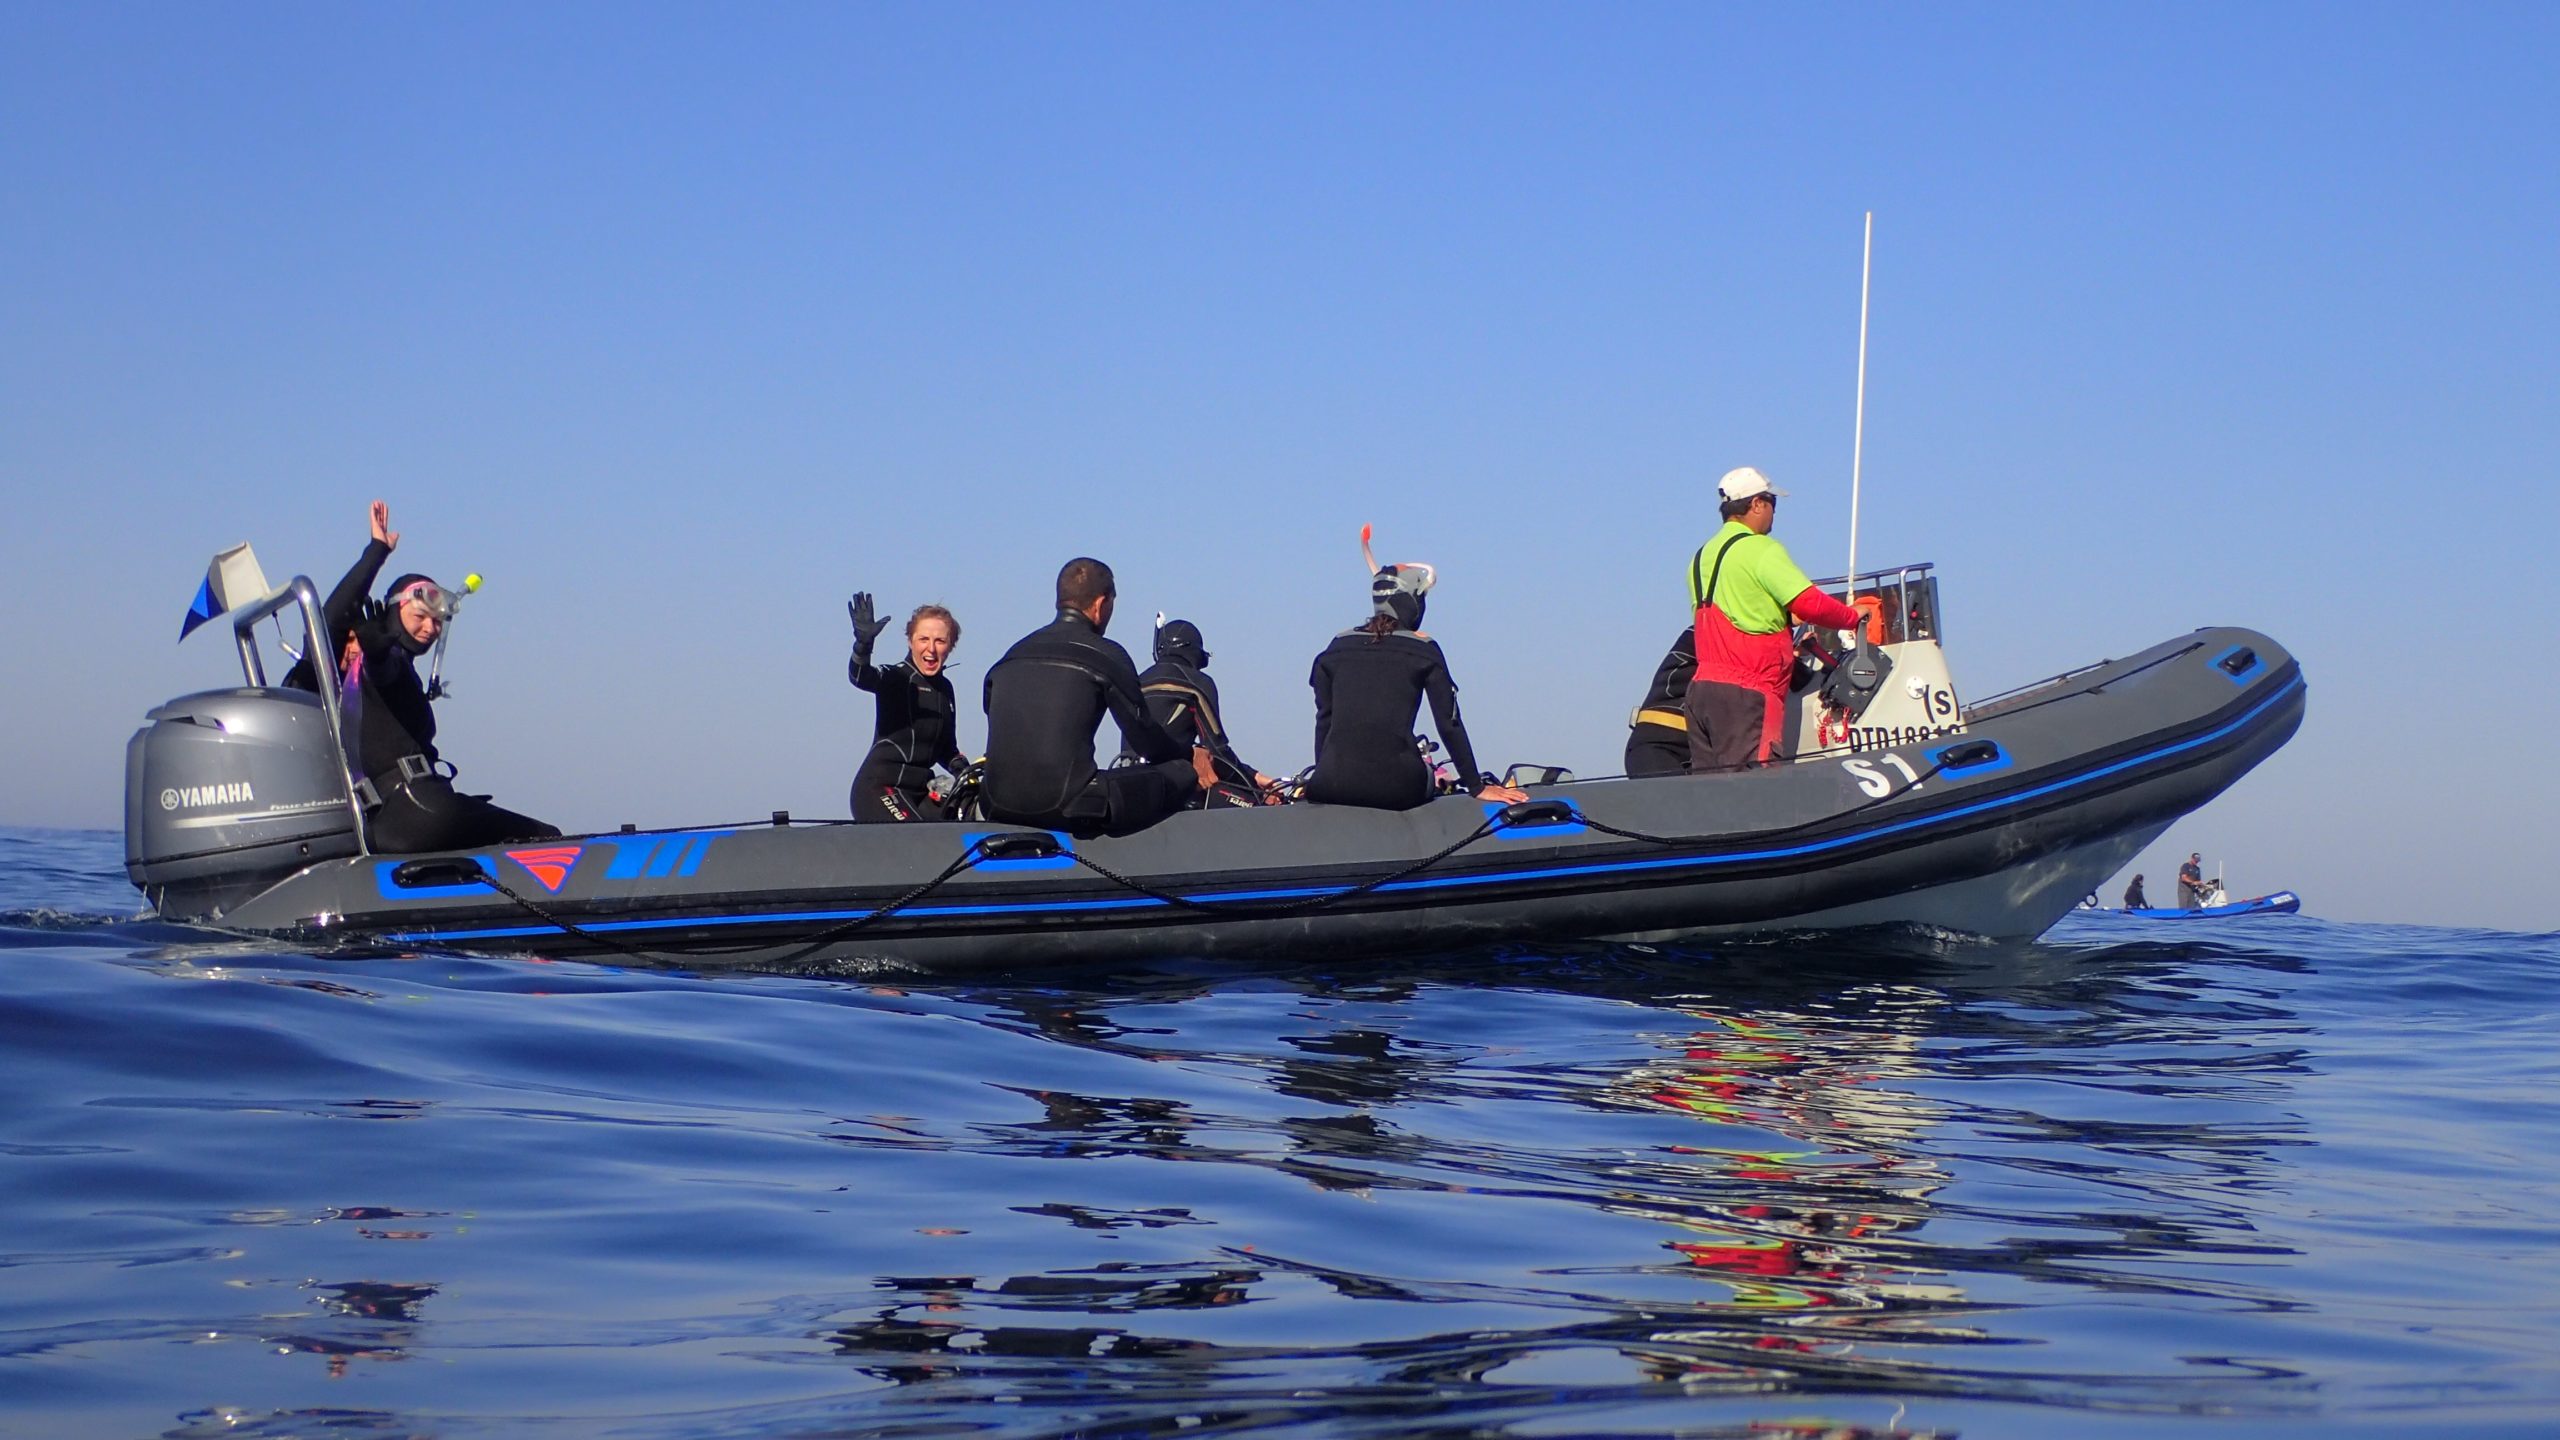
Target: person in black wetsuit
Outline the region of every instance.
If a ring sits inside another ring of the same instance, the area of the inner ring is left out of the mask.
[[[2149,908],[2145,887],[2144,875],[2136,874],[2123,895],[2123,909],[2140,909]]]
[[[874,644],[887,622],[875,616],[871,594],[860,591],[847,603],[855,638],[847,673],[851,685],[875,695],[876,705],[875,737],[853,780],[850,799],[854,820],[870,822],[944,818],[942,808],[928,794],[932,768],[937,763],[956,777],[968,763],[956,745],[956,701],[944,665],[959,636],[959,626],[949,610],[935,604],[918,607],[906,624],[909,658],[881,668],[871,663]]]
[[[1698,668],[1693,627],[1684,625],[1661,663],[1644,698],[1630,720],[1631,731],[1625,747],[1624,771],[1631,778],[1689,773],[1691,749],[1684,706],[1688,686]]]
[[[988,672],[983,691],[989,731],[981,800],[989,818],[1088,836],[1132,834],[1174,813],[1215,779],[1208,751],[1182,745],[1149,715],[1133,662],[1121,645],[1103,638],[1116,604],[1116,584],[1107,564],[1081,556],[1063,567],[1056,582],[1057,618],[1015,644]],[[1093,739],[1106,712],[1119,724],[1126,747],[1141,757],[1138,765],[1103,771],[1094,765]]]
[[[1207,748],[1222,784],[1202,793],[1216,803],[1248,805],[1266,800],[1275,781],[1244,762],[1235,750],[1223,721],[1217,683],[1206,673],[1209,657],[1201,631],[1191,621],[1176,619],[1158,625],[1154,645],[1154,663],[1138,677],[1149,715],[1179,743]],[[1127,765],[1139,757],[1124,749],[1120,762]]]
[[[1508,803],[1526,799],[1524,792],[1501,784],[1484,785],[1457,706],[1457,691],[1438,643],[1418,630],[1434,572],[1427,566],[1413,564],[1373,567],[1373,616],[1367,623],[1339,634],[1314,662],[1310,677],[1316,700],[1315,763],[1303,793],[1315,802],[1392,810],[1412,809],[1434,798],[1433,772],[1415,743],[1414,726],[1423,698],[1429,698],[1438,732],[1464,784],[1484,800]]]
[[[396,854],[467,848],[560,836],[558,828],[452,789],[451,768],[437,752],[432,698],[417,674],[416,659],[431,650],[452,614],[453,601],[430,577],[409,572],[392,581],[379,604],[367,601],[366,591],[401,538],[388,528],[388,506],[378,499],[370,507],[371,539],[361,557],[331,592],[324,608],[324,624],[339,653],[341,710],[352,775],[380,800],[366,809],[366,838],[372,851]],[[313,669],[305,663],[287,681],[316,689]]]

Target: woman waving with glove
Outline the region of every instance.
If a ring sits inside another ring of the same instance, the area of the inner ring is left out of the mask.
[[[859,591],[847,605],[855,638],[847,673],[850,684],[876,697],[875,737],[857,771],[850,794],[853,819],[866,822],[943,819],[940,806],[927,794],[932,769],[937,763],[956,776],[969,763],[957,747],[954,691],[943,669],[961,630],[949,609],[933,604],[918,606],[905,624],[908,658],[879,668],[872,664],[874,645],[888,622],[875,614],[872,594]]]

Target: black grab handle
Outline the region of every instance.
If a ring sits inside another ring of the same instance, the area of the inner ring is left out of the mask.
[[[976,842],[981,859],[994,861],[1047,859],[1059,857],[1065,853],[1053,835],[1046,832],[1010,832],[988,835]]]
[[[1531,801],[1515,802],[1504,807],[1498,814],[1505,826],[1516,828],[1558,824],[1578,823],[1581,818],[1569,801],[1557,798]]]
[[[2001,751],[1996,743],[1988,740],[1976,740],[1954,746],[1937,753],[1940,769],[1952,772],[1994,762],[2001,758]]]
[[[395,885],[404,888],[444,888],[474,884],[493,884],[489,876],[477,861],[468,859],[430,858],[402,862],[393,869],[391,877]]]

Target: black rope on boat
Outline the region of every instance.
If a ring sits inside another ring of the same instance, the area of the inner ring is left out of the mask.
[[[995,834],[973,842],[941,872],[872,911],[822,931],[776,959],[776,963],[786,963],[886,919],[915,904],[987,857],[988,846],[1008,837]],[[554,915],[541,904],[476,866],[472,876],[537,918],[575,938],[631,957],[654,962],[666,959],[671,952],[647,950],[585,928]],[[749,942],[731,946],[687,947],[685,955],[721,955],[746,953],[769,948],[765,942]]]
[[[774,959],[773,963],[782,964],[801,960],[816,950],[891,917],[923,899],[987,857],[991,846],[1008,838],[1000,834],[981,837],[963,849],[960,855],[937,875],[866,914],[824,930]],[[698,954],[733,954],[766,948],[755,943],[737,946],[693,950]]]
[[[1766,835],[1785,835],[1822,825],[1834,824],[1908,795],[1926,781],[1943,773],[1947,764],[1942,760],[1926,767],[1899,790],[1892,790],[1842,811],[1759,833]],[[1576,817],[1586,828],[1612,836],[1666,847],[1701,846],[1731,839],[1729,835],[1662,836],[1606,824],[1580,812],[1577,807]]]
[[[474,880],[489,887],[538,919],[568,935],[600,947],[643,959],[654,959],[651,954],[609,937],[597,934],[553,914],[538,902],[516,890],[485,870],[474,866],[468,876],[458,875],[453,878],[464,883]]]
[[[1281,903],[1249,901],[1204,901],[1159,889],[1120,874],[1072,848],[1062,852],[1081,866],[1126,889],[1174,907],[1209,915],[1235,917],[1273,917],[1318,911],[1367,894],[1425,871],[1496,831],[1508,813],[1498,810],[1470,833],[1433,854],[1401,868],[1341,890]]]
[[[1206,915],[1232,917],[1276,917],[1318,912],[1364,896],[1427,871],[1507,825],[1529,829],[1521,817],[1534,808],[1561,802],[1524,802],[1495,811],[1471,832],[1428,856],[1349,887],[1287,902],[1205,901],[1160,889],[1122,874],[1070,847],[1055,852],[1122,888],[1175,908]],[[777,964],[793,961],[899,914],[987,858],[995,848],[1038,837],[996,833],[975,840],[941,872],[868,913],[826,929],[775,958]],[[484,870],[474,867],[470,875],[455,879],[476,879],[550,926],[597,947],[651,962],[661,959],[669,952],[652,952],[569,922]],[[1671,848],[1712,844],[1728,836],[1663,836],[1606,824],[1573,807],[1567,813],[1584,828],[1619,838]],[[1847,819],[1907,794],[1946,769],[1944,760],[1928,766],[1904,787],[1845,810],[1765,833],[1782,834]],[[728,955],[768,949],[767,943],[749,942],[730,946],[688,947],[686,955]]]
[[[2023,685],[1965,706],[1962,718],[1969,722],[1995,707],[2002,707],[1997,718],[2006,718],[2072,698],[2076,698],[2135,677],[2159,667],[2185,658],[2205,648],[2203,642],[2194,642],[2093,685],[2062,689],[2066,682],[2085,677],[2119,662],[2106,660]],[[2055,694],[2038,696],[2037,691],[2055,686]],[[2023,703],[2008,704],[2015,699]]]
[[[1475,830],[1437,852],[1398,869],[1344,889],[1285,903],[1249,901],[1204,901],[1162,890],[1121,874],[1075,850],[1061,852],[1081,866],[1123,888],[1174,907],[1206,915],[1236,917],[1275,917],[1320,911],[1366,895],[1431,869],[1507,824],[1530,829],[1535,822],[1524,821],[1521,813],[1538,806],[1562,803],[1532,801],[1496,810]],[[1711,845],[1730,836],[1662,836],[1611,825],[1588,816],[1577,806],[1566,812],[1584,828],[1617,837],[1669,848]],[[1945,761],[1930,764],[1903,787],[1843,811],[1764,833],[1785,834],[1819,825],[1834,824],[1902,796],[1945,771]]]

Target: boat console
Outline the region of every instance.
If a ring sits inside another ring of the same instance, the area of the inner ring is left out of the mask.
[[[1786,725],[1795,759],[1822,758],[1931,740],[1965,732],[1964,712],[1942,649],[1938,586],[1931,562],[1924,562],[1815,581],[1817,586],[1867,616],[1852,642],[1843,645],[1839,632],[1808,630],[1799,641],[1799,665],[1787,704]]]

